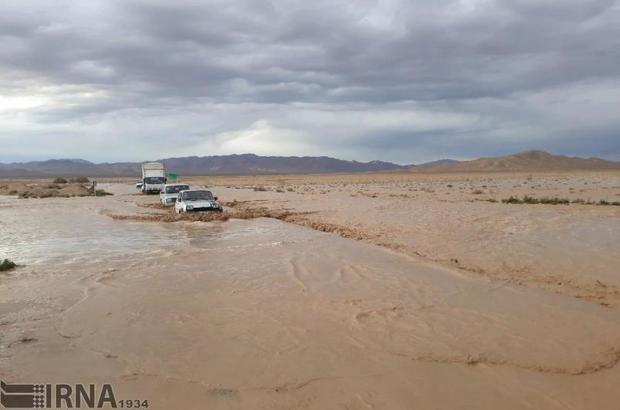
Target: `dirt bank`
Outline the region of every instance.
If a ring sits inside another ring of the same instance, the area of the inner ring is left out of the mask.
[[[47,198],[62,197],[66,198],[71,197],[98,196],[109,195],[103,190],[92,189],[92,185],[78,182],[56,183],[44,181],[0,181],[0,195],[17,196],[21,198]]]

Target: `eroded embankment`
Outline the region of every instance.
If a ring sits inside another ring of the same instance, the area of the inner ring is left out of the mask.
[[[231,208],[220,212],[205,212],[176,214],[172,208],[167,208],[157,204],[148,204],[140,205],[141,207],[162,210],[157,213],[133,214],[106,214],[110,217],[117,220],[128,220],[154,222],[178,222],[182,221],[195,222],[202,222],[225,221],[231,218],[239,219],[272,218],[292,222],[294,218],[309,214],[309,212],[295,212],[288,210],[276,210],[265,207],[255,207],[241,206],[239,202],[225,203],[225,206]]]
[[[527,274],[521,271],[517,276],[511,272],[495,271],[467,265],[455,258],[449,259],[440,259],[431,257],[422,253],[410,246],[391,241],[383,235],[373,234],[358,228],[321,221],[316,212],[303,212],[286,209],[274,209],[261,205],[257,205],[252,201],[233,201],[224,204],[227,209],[222,212],[212,212],[176,214],[172,208],[166,208],[159,204],[144,204],[140,207],[161,210],[157,213],[133,214],[107,214],[115,220],[128,220],[154,222],[178,222],[182,221],[197,222],[203,222],[226,221],[231,218],[238,219],[273,218],[323,232],[333,233],[345,238],[364,241],[415,257],[425,261],[476,274],[498,281],[515,285],[542,288],[556,293],[589,301],[607,307],[613,307],[620,306],[620,290],[616,286],[605,284],[598,280],[591,282],[579,281],[558,275],[547,275]]]
[[[101,189],[97,189],[89,182],[71,182],[63,180],[65,182],[55,182],[51,183],[41,182],[28,183],[20,182],[9,182],[0,184],[0,195],[16,196],[20,198],[63,198],[113,195]]]
[[[152,222],[178,222],[182,221],[195,222],[203,222],[226,221],[231,218],[238,219],[273,218],[323,232],[334,233],[345,238],[370,241],[378,245],[391,248],[399,251],[399,246],[391,246],[390,244],[378,241],[381,236],[369,234],[361,230],[341,225],[319,221],[309,217],[316,212],[302,212],[285,209],[273,209],[263,206],[254,206],[249,202],[232,201],[224,204],[228,209],[221,212],[188,213],[176,214],[173,209],[164,207],[159,204],[148,204],[140,205],[141,207],[161,210],[163,212],[157,213],[133,214],[106,214],[112,218],[118,220],[128,220]]]

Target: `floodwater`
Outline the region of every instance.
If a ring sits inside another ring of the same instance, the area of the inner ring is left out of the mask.
[[[208,248],[214,246],[216,239],[238,239],[242,237],[261,235],[261,228],[254,226],[232,230],[226,229],[220,224],[165,224],[126,222],[118,222],[104,214],[111,211],[128,212],[117,200],[110,198],[95,199],[91,198],[69,199],[34,199],[26,200],[0,196],[0,226],[2,230],[0,253],[30,268],[41,268],[47,272],[59,271],[66,272],[76,268],[76,275],[91,266],[103,264],[116,268],[143,260],[171,255],[192,248]],[[76,207],[76,201],[82,202]]]
[[[513,286],[430,265],[384,249],[270,219],[240,220],[212,223],[161,223],[114,221],[104,213],[126,209],[137,210],[135,196],[119,195],[103,198],[24,200],[0,198],[0,254],[26,266],[0,278],[0,377],[9,382],[74,383],[112,383],[117,399],[149,399],[149,409],[214,409],[373,409],[444,408],[509,409],[614,408],[620,374],[620,323],[615,312],[592,303],[539,290]]]
[[[189,240],[183,231],[162,225],[150,224],[118,224],[110,218],[90,211],[48,201],[42,205],[33,200],[22,206],[0,209],[3,230],[0,254],[9,255],[15,260],[30,267],[43,266],[47,269],[64,265],[75,265],[99,262],[123,263],[136,258],[146,258],[161,255],[187,245]]]

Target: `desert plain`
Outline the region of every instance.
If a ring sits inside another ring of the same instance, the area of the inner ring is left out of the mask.
[[[19,263],[18,269],[0,273],[0,377],[11,382],[73,383],[113,383],[117,399],[147,399],[152,409],[616,409],[620,394],[620,171],[574,171],[570,172],[421,174],[413,172],[350,174],[206,177],[184,177],[183,182],[210,188],[226,209],[221,215],[178,215],[158,205],[158,196],[140,195],[130,179],[99,180],[98,186],[113,196],[19,198],[20,191],[38,189],[50,181],[0,180],[0,255]],[[522,198],[548,199],[535,204]]]

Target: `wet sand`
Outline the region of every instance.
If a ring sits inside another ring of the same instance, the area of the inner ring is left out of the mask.
[[[366,184],[371,196],[352,197],[349,191],[300,193],[214,187],[222,202],[262,200],[234,206],[304,209],[315,212],[291,223],[265,218],[219,222],[141,222],[111,219],[109,214],[146,214],[160,211],[139,206],[157,201],[155,197],[137,196],[129,185],[105,187],[117,195],[103,198],[0,199],[1,254],[27,265],[0,277],[0,376],[9,382],[113,383],[117,397],[149,399],[150,408],[211,409],[341,409],[408,409],[412,408],[469,409],[611,409],[617,407],[617,387],[620,380],[620,314],[614,305],[541,286],[491,276],[451,263],[389,244],[404,237],[408,222],[416,246],[420,244],[417,230],[423,204],[431,214],[442,196],[389,200],[387,189],[377,206],[372,185]],[[590,261],[590,270],[578,273],[574,266],[562,275],[575,275],[575,280],[604,279],[611,288],[617,243],[607,243],[617,235],[618,209],[592,206],[557,208],[464,201],[444,202],[458,207],[433,216],[450,224],[454,214],[466,220],[474,214],[507,221],[495,230],[483,223],[491,238],[484,244],[469,244],[479,239],[469,235],[459,240],[479,264],[486,260],[467,247],[488,245],[493,260],[500,249],[491,236],[513,232],[503,247],[507,260],[511,260],[510,245],[544,233],[548,247],[523,246],[538,259],[522,261],[534,266],[557,251],[548,226],[571,233],[562,239],[568,246],[579,237],[583,246],[572,251],[574,260],[600,253],[608,259]],[[376,225],[395,232],[384,236],[379,247],[371,234],[358,241],[303,226],[308,220],[363,230]],[[583,237],[574,225],[583,224],[596,234]],[[300,188],[327,189],[308,182]],[[425,246],[436,246],[436,234]],[[389,214],[400,207],[400,218]],[[450,251],[455,241],[444,240]],[[371,206],[385,207],[373,214]],[[366,220],[357,214],[366,210]]]

